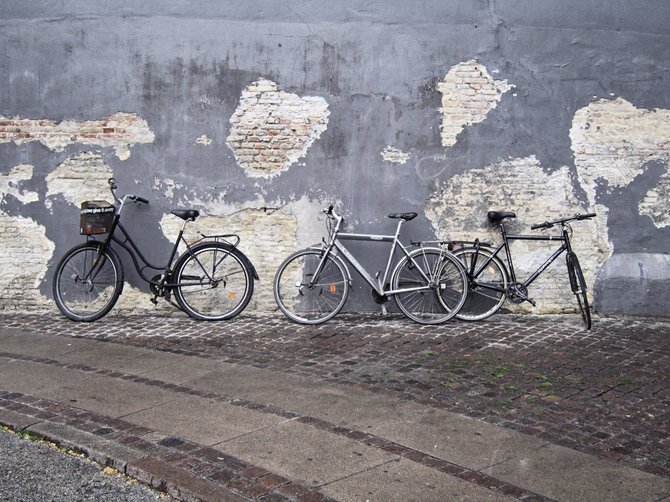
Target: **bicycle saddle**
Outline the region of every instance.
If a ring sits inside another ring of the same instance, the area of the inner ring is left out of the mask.
[[[199,211],[197,210],[172,210],[171,213],[176,216],[184,220],[189,220],[194,221],[199,215]]]
[[[418,213],[411,212],[409,213],[393,213],[388,215],[389,218],[396,219],[402,219],[406,221],[410,221],[416,217]]]
[[[487,215],[490,222],[493,223],[499,222],[506,218],[516,218],[516,214],[514,212],[502,211],[488,211]]]

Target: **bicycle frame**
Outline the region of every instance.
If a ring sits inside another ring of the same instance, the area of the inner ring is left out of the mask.
[[[172,249],[166,265],[162,266],[157,266],[151,263],[143,254],[128,232],[121,223],[120,218],[125,201],[121,200],[117,209],[112,227],[100,250],[108,249],[113,241],[127,251],[131,257],[135,268],[142,279],[146,282],[154,286],[163,287],[172,287],[190,285],[190,282],[170,283],[165,282],[171,271],[171,267],[176,256],[179,245],[182,241],[186,246],[188,252],[191,252],[191,247],[183,237],[184,232],[187,222],[186,220],[182,226]],[[143,272],[147,268],[157,271],[162,271],[161,278],[157,281],[146,277]],[[117,228],[121,230],[124,240],[119,239],[115,234]],[[212,279],[206,269],[200,264],[203,271],[208,277],[208,279]],[[139,264],[138,257],[142,263],[143,264]]]
[[[513,241],[556,241],[561,242],[561,246],[541,265],[525,280],[521,284],[526,288],[532,284],[564,251],[571,252],[571,247],[568,230],[564,224],[562,227],[562,234],[545,236],[535,235],[508,235],[503,222],[500,223],[502,237],[502,241],[495,250],[491,252],[491,256],[475,271],[471,270],[465,270],[471,278],[476,278],[503,249],[504,249],[511,283],[516,283],[517,279],[512,257],[509,243]],[[492,285],[485,285],[486,288],[498,291],[505,292],[504,288],[499,288]],[[473,260],[473,266],[477,261]]]
[[[339,233],[340,220],[338,220],[329,242],[324,249],[324,253],[309,286],[313,286],[322,270],[328,255],[332,253],[334,247],[374,290],[379,296],[388,296],[430,289],[426,286],[393,290],[386,290],[384,286],[389,278],[396,249],[399,248],[406,257],[413,262],[425,280],[430,281],[425,275],[414,259],[398,239],[404,220],[400,219],[394,235],[361,234],[353,233]],[[376,281],[367,270],[352,254],[341,241],[343,240],[360,241],[389,242],[392,244],[383,278],[378,276]]]
[[[119,220],[120,215],[116,215],[115,221],[109,234],[103,245],[103,249],[109,247],[113,241],[126,250],[131,257],[136,270],[143,280],[154,285],[160,285],[160,281],[155,281],[145,276],[143,271],[148,268],[157,271],[163,271],[164,275],[169,271],[177,252],[180,241],[184,241],[188,248],[188,244],[183,238],[183,228],[182,228],[170,254],[167,264],[163,266],[157,266],[151,263],[143,254]],[[124,240],[119,239],[115,234],[117,228],[123,233]],[[176,286],[176,284],[163,284],[163,286]],[[140,265],[139,261],[143,262]]]

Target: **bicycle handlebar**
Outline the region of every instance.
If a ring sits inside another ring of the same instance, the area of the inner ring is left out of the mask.
[[[108,181],[109,187],[115,200],[119,203],[119,200],[116,195],[115,191],[116,191],[118,187],[114,178],[109,178]],[[149,204],[148,200],[142,197],[135,195],[129,194],[124,197],[134,202],[137,202],[145,204]]]
[[[342,223],[344,222],[344,218],[335,211],[334,212],[334,207],[335,206],[331,205],[327,208],[325,208],[321,211],[329,217],[334,219],[339,222]]]
[[[149,204],[149,201],[146,199],[142,197],[134,195],[128,195],[128,198],[133,201],[142,203],[147,204]]]
[[[534,229],[550,228],[557,224],[561,224],[562,225],[570,221],[579,220],[583,220],[592,218],[596,216],[596,213],[586,213],[584,214],[577,214],[573,216],[545,222],[540,224],[532,225],[531,229],[536,230]]]

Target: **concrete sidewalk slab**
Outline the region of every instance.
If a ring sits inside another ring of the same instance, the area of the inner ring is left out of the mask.
[[[308,425],[291,421],[287,421],[272,427],[216,445],[215,448],[262,467],[291,479],[295,479],[302,483],[318,486],[351,476],[391,461],[398,460],[399,456],[389,454],[356,441],[333,435]]]
[[[282,418],[254,411],[204,398],[191,396],[176,396],[168,402],[152,407],[145,410],[127,415],[123,418],[128,422],[158,430],[167,434],[183,438],[204,445],[212,445],[241,436],[253,433],[284,421]]]
[[[8,333],[4,333],[0,339],[2,352],[15,352],[20,354],[43,357],[52,357],[61,356],[66,353],[88,347],[95,346],[100,342],[78,338],[64,337],[50,337],[28,332],[13,329]]]
[[[85,379],[60,385],[51,389],[48,394],[37,394],[43,397],[65,403],[73,404],[77,407],[111,417],[118,418],[166,403],[174,399],[174,393],[136,383],[97,375],[90,375]]]
[[[515,500],[516,499],[470,484],[465,481],[404,459],[399,459],[323,486],[322,491],[327,495],[338,500],[397,501],[421,500],[421,502],[443,502],[448,501],[471,502],[494,502]]]
[[[482,471],[489,475],[516,484],[520,484],[556,500],[660,500],[668,496],[669,480],[620,465],[556,445],[546,445],[526,455],[520,455]]]
[[[79,382],[86,380],[89,376],[79,371],[50,366],[34,362],[0,358],[0,382],[2,382],[2,388],[24,393],[47,397],[51,396],[54,390],[65,385],[75,385]]]

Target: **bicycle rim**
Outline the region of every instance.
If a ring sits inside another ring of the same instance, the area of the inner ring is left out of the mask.
[[[236,250],[218,244],[207,244],[193,250],[185,256],[184,260],[177,268],[175,275],[175,294],[178,303],[183,310],[192,317],[201,320],[223,320],[232,318],[241,312],[247,305],[253,292],[253,282],[250,272]]]
[[[394,295],[396,303],[404,315],[418,323],[425,324],[436,324],[444,322],[455,316],[464,303],[467,292],[465,276],[465,272],[458,262],[440,249],[428,249],[424,248],[411,253],[411,259],[406,257],[397,265],[392,282],[394,290],[421,288],[415,291],[402,292]]]
[[[458,319],[469,321],[482,320],[492,315],[500,309],[506,298],[507,280],[507,273],[500,261],[494,257],[483,269],[482,267],[491,256],[489,252],[481,249],[477,250],[468,248],[455,252],[456,257],[460,260],[465,269],[468,281],[468,293],[465,303],[457,315]],[[473,278],[471,274],[477,275]]]
[[[576,255],[572,252],[567,258],[569,276],[572,290],[576,297],[577,302],[580,314],[587,330],[591,330],[592,322],[590,308],[587,296],[587,288],[585,279],[580,265]]]
[[[277,304],[281,310],[289,319],[302,324],[319,324],[332,318],[341,310],[347,298],[349,285],[348,276],[342,264],[330,256],[326,257],[322,269],[316,277],[315,273],[322,259],[322,252],[317,250],[304,250],[290,256],[278,269],[274,282],[274,293]]]
[[[94,321],[106,315],[116,302],[121,291],[122,285],[122,273],[119,263],[106,251],[99,255],[98,246],[88,245],[83,245],[70,251],[59,263],[54,279],[53,292],[55,301],[60,311],[67,317],[76,321]]]

